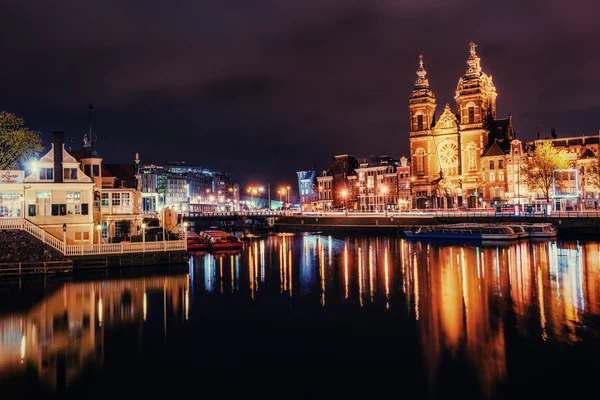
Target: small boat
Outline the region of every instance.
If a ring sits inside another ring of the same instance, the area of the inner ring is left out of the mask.
[[[558,233],[556,228],[553,224],[549,223],[520,223],[521,226],[528,232],[530,237],[535,238],[547,238],[556,237]]]
[[[241,249],[243,248],[243,242],[236,236],[221,230],[208,230],[200,232],[200,237],[201,237],[208,242],[211,250]]]
[[[209,243],[202,237],[195,232],[191,231],[186,232],[187,242],[187,249],[190,251],[206,251],[209,247]]]
[[[404,231],[405,235],[410,239],[448,239],[471,240],[511,240],[518,239],[519,236],[511,227],[503,225],[481,224],[448,224],[446,225],[426,225],[420,226],[413,230]]]

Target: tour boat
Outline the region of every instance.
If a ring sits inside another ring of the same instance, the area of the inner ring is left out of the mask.
[[[187,242],[187,249],[190,251],[197,251],[208,250],[210,244],[206,240],[195,232],[191,231],[186,232]]]
[[[502,225],[468,224],[448,224],[446,225],[426,225],[420,226],[413,230],[404,231],[405,235],[410,239],[448,239],[471,240],[511,240],[518,239],[519,236],[511,227]]]
[[[521,224],[519,223],[507,223],[506,226],[508,226],[514,230],[517,235],[521,238],[528,238],[530,235],[529,231]]]
[[[208,242],[211,250],[238,249],[243,248],[243,242],[239,238],[234,235],[228,233],[221,230],[208,230],[200,232],[200,237],[201,237]]]
[[[556,237],[558,233],[554,225],[550,223],[520,223],[521,226],[528,232],[530,237],[535,238],[549,238]]]

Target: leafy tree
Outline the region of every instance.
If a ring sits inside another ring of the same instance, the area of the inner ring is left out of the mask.
[[[523,165],[522,172],[526,182],[530,189],[539,190],[542,192],[547,202],[549,202],[550,192],[553,186],[553,171],[559,169],[565,169],[569,168],[569,162],[567,158],[567,154],[562,150],[558,150],[550,143],[544,143],[535,147]]]
[[[118,222],[118,223],[122,237],[126,237],[129,236],[131,228],[132,222],[129,220],[122,220]]]
[[[2,111],[0,114],[0,169],[9,169],[13,168],[17,162],[22,162],[31,157],[36,155],[44,149],[41,143],[41,138],[38,132],[29,130],[25,125],[24,120],[11,113]]]

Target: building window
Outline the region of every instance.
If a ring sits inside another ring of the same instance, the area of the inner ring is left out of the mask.
[[[112,206],[120,206],[121,204],[121,193],[112,193]]]
[[[91,177],[91,167],[88,163],[88,165],[84,165],[84,174],[88,176],[89,177]]]
[[[101,197],[102,199],[102,206],[109,206],[109,193],[102,193]]]
[[[489,169],[492,170],[496,169],[494,167],[494,161],[490,161],[489,165]]]
[[[81,232],[75,232],[75,235],[74,240],[77,241],[89,241],[90,236],[88,231],[85,231]]]
[[[424,150],[419,148],[416,152],[416,166],[417,174],[424,174],[425,172],[425,162],[424,155],[425,157]]]
[[[421,131],[422,129],[423,131],[423,116],[424,115],[421,114],[417,115],[417,130]]]
[[[39,179],[42,180],[53,180],[53,168],[40,168],[39,173]]]
[[[77,180],[77,168],[64,168],[63,171],[63,178],[66,180]]]
[[[475,122],[475,119],[474,108],[475,107],[472,106],[468,107],[468,121],[470,124]]]
[[[503,169],[503,160],[499,160],[498,163],[498,169]]]
[[[76,215],[81,214],[81,192],[67,192],[67,214],[70,215]]]
[[[131,204],[131,194],[129,193],[122,193],[121,195],[122,205],[125,206],[130,206]]]
[[[50,192],[36,192],[36,215],[41,216],[51,215],[51,197]]]
[[[490,182],[495,182],[495,175],[494,173],[490,173]]]
[[[499,172],[498,175],[498,181],[503,182],[504,180],[504,174],[503,172]]]
[[[99,177],[100,175],[99,165],[93,165],[93,176],[95,177]]]

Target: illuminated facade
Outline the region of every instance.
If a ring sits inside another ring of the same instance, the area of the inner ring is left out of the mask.
[[[412,193],[417,208],[451,208],[463,206],[476,207],[497,197],[501,200],[507,200],[508,183],[506,179],[500,182],[496,179],[493,185],[483,186],[489,182],[483,180],[482,170],[488,156],[506,156],[510,151],[511,143],[515,136],[511,117],[504,119],[496,119],[496,90],[491,77],[484,73],[481,67],[475,44],[471,43],[466,73],[459,79],[455,96],[457,113],[453,112],[447,103],[440,117],[436,120],[436,98],[430,87],[422,56],[420,56],[417,78],[413,91],[409,98],[411,171]]]

